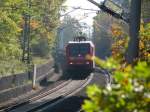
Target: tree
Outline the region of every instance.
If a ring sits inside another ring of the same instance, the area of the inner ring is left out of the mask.
[[[19,2],[15,1],[8,4],[7,2],[9,1],[4,2],[4,0],[1,5],[5,5],[4,6],[0,8],[0,34],[1,32],[0,39],[0,45],[1,47],[0,52],[1,52],[0,56],[0,60],[14,59],[17,58],[18,60],[21,54],[20,44],[19,46],[18,41],[19,43],[19,38],[18,36],[21,30],[22,30],[17,23],[19,23],[20,19],[19,17],[20,17],[18,13],[9,13],[12,11],[8,10],[9,11],[5,10],[5,6],[6,7],[10,5],[11,7],[11,5]],[[14,17],[17,16],[18,18]]]
[[[150,13],[149,12],[150,0],[142,0],[142,17],[144,20],[144,22],[150,22]]]
[[[104,88],[94,85],[88,87],[87,90],[87,94],[89,98],[90,99],[85,100],[83,105],[82,108],[85,112],[131,112],[135,111],[142,112],[148,112],[149,110],[149,105],[150,101],[149,94],[150,96],[149,83],[150,79],[149,66],[147,62],[139,62],[135,67],[131,67],[130,65],[122,69],[118,66],[120,68],[113,72],[113,78],[114,82],[113,83],[111,86],[109,85]],[[114,66],[115,63],[111,63],[109,62],[108,61],[110,67],[110,65]],[[105,62],[105,66],[107,63],[107,62]]]
[[[150,75],[149,71],[150,65],[149,61],[150,57],[149,53],[149,44],[147,43],[150,43],[149,36],[150,35],[149,31],[149,24],[146,24],[142,23],[141,25],[140,36],[139,41],[140,39],[140,43],[139,45],[140,49],[139,51],[140,57],[138,57],[137,62],[135,65],[131,65],[124,63],[123,63],[119,61],[118,63],[119,58],[113,58],[109,59],[106,61],[99,60],[96,58],[94,59],[97,64],[106,68],[110,70],[113,75],[112,74],[113,80],[113,81],[112,85],[106,85],[106,87],[100,87],[95,85],[87,87],[87,94],[89,99],[85,100],[84,105],[83,103],[82,109],[87,112],[131,112],[136,111],[141,112],[145,112],[149,111],[150,97],[149,98],[150,92],[149,85],[150,79]],[[121,36],[121,32],[123,31],[119,24],[112,25],[112,30],[113,36],[117,37],[117,38]],[[119,42],[121,40],[116,39],[117,41],[115,42]],[[123,45],[118,45],[120,46],[124,45],[122,44]]]
[[[130,38],[129,40],[127,54],[126,59],[128,63],[132,63],[133,65],[134,61],[135,63],[139,55],[139,34],[140,26],[141,10],[141,0],[132,0],[131,3],[130,18],[130,25],[129,30]]]
[[[8,0],[3,0],[1,1],[0,2],[0,34],[1,32],[0,39],[0,62],[4,61],[9,63],[10,60],[16,60],[20,62],[21,62],[23,44],[23,40],[22,36],[25,22],[23,14],[24,15],[30,15],[31,19],[30,25],[31,29],[30,46],[33,47],[32,49],[35,49],[35,46],[39,47],[44,41],[43,48],[47,53],[43,54],[45,55],[49,54],[51,50],[54,45],[53,43],[54,43],[56,36],[56,29],[59,24],[59,13],[62,3],[66,0],[43,0],[38,0],[40,1],[35,0],[31,0],[31,5],[30,9],[27,5],[28,0],[12,0],[14,1]],[[35,50],[33,50],[32,53],[36,55]]]
[[[93,33],[93,37],[96,48],[96,56],[98,56],[100,58],[105,59],[105,58],[110,56],[111,54],[111,41],[112,41],[110,37],[111,35],[111,31],[110,31],[111,29],[112,17],[104,13],[102,13],[98,14],[95,18],[94,16],[94,22],[93,26],[94,28]]]

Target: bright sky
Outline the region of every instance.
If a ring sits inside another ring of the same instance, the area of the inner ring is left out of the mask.
[[[80,9],[76,10],[75,10],[70,7],[80,7],[86,9],[90,9],[99,10],[99,8],[93,4],[89,2],[86,0],[67,0],[64,5],[68,6],[67,12],[74,10],[73,12],[69,13],[70,16],[71,14],[71,16],[76,18],[76,19],[81,21],[79,22],[85,22],[89,25],[91,26],[93,21],[93,17],[96,15],[96,11],[86,10],[78,10]],[[98,2],[103,1],[101,0],[94,0]]]

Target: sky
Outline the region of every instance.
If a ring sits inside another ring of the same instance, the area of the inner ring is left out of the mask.
[[[77,18],[75,19],[80,20],[80,22],[84,22],[88,24],[90,26],[92,26],[93,20],[93,18],[96,14],[96,12],[100,9],[98,7],[91,3],[86,0],[68,0],[63,4],[69,7],[68,8],[66,12],[69,12],[73,10],[75,11],[72,12],[68,14],[71,15],[71,16]],[[71,8],[72,7],[80,7],[86,9],[92,9],[97,11],[93,11],[89,10],[81,10],[77,9],[75,10]],[[103,1],[101,0],[94,0],[98,2]]]

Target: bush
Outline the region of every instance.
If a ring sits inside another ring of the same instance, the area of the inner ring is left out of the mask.
[[[48,41],[45,39],[39,39],[38,43],[32,45],[32,50],[34,55],[37,56],[45,57],[49,55],[50,53],[50,48],[48,44]]]
[[[22,62],[18,60],[9,60],[3,61],[5,60],[1,60],[0,67],[0,76],[5,76],[14,74],[23,73],[28,71],[28,69],[27,65]]]
[[[129,65],[126,67],[122,69],[117,69],[117,70],[113,72],[114,83],[111,86],[109,85],[105,88],[98,87],[97,85],[94,85],[87,87],[87,94],[89,98],[89,100],[85,100],[83,106],[82,104],[82,109],[87,112],[149,112],[150,98],[150,74],[149,69],[150,67],[147,62],[140,62],[136,65],[138,66],[133,67]],[[112,65],[114,64],[112,63],[111,63]]]

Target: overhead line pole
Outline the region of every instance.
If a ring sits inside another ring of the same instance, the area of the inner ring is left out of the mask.
[[[28,53],[27,51],[28,55],[28,64],[30,64],[31,59],[30,59],[31,57],[30,54],[31,56],[30,52],[31,54],[30,47],[30,29],[31,31],[30,25],[30,21],[31,15],[30,17],[30,13],[29,11],[28,18]],[[30,12],[31,4],[31,0],[28,0],[28,6]]]
[[[24,23],[23,38],[23,55],[22,59],[25,63],[30,64],[30,13],[29,15],[30,12],[26,13],[23,14],[24,18]],[[31,6],[31,0],[27,0],[27,6],[30,10]]]
[[[128,45],[127,54],[126,59],[128,63],[132,63],[138,58],[139,54],[139,34],[140,26],[141,10],[141,0],[131,0],[131,8],[130,13],[131,11],[130,16],[130,24],[129,24],[130,26],[129,31],[130,35],[130,39]]]
[[[22,61],[25,62],[26,62],[26,51],[27,47],[26,49],[27,44],[26,46],[27,42],[27,16],[24,12],[23,15],[24,20],[23,33],[23,52]]]

